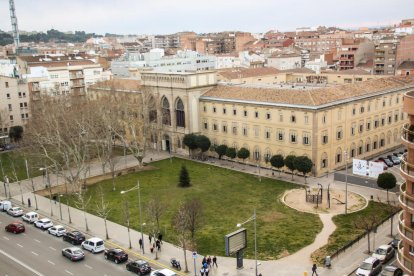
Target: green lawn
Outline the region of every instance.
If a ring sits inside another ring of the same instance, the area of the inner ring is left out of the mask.
[[[26,169],[25,164],[25,158],[16,150],[12,151],[4,152],[0,153],[0,158],[4,173],[4,174],[8,176],[11,182],[17,181],[14,178],[13,165],[16,172],[16,174],[19,180],[27,179]],[[37,166],[30,161],[30,158],[28,161],[29,173],[31,177],[40,176],[42,173],[39,169],[40,166]],[[1,181],[3,181],[1,167],[0,170],[0,175]]]
[[[123,198],[119,192],[135,186],[139,178],[141,186],[141,197],[144,214],[146,212],[145,205],[153,196],[168,206],[161,222],[163,235],[163,239],[174,243],[175,239],[171,225],[172,217],[181,201],[187,198],[197,197],[202,201],[204,212],[201,229],[196,234],[198,253],[213,255],[224,255],[224,235],[236,230],[236,224],[244,221],[252,215],[253,209],[257,208],[257,229],[258,255],[259,259],[276,259],[296,251],[313,242],[317,233],[321,231],[322,224],[317,215],[298,212],[287,207],[281,203],[280,197],[285,190],[299,187],[290,183],[263,178],[261,183],[255,176],[191,161],[174,158],[172,164],[167,160],[151,163],[155,170],[144,171],[123,176],[116,178],[117,192],[112,192],[111,179],[101,182],[108,199],[112,202],[112,210],[109,219],[121,224],[125,224],[125,219],[123,213]],[[129,192],[126,196],[130,206],[134,206],[131,211],[131,223],[137,230],[139,214],[137,192]],[[180,168],[182,164],[185,164],[189,172],[192,184],[190,188],[177,188]],[[253,222],[245,225],[248,231],[248,247],[244,255],[251,259],[254,255],[253,230]],[[97,185],[88,188],[88,193],[94,197],[97,193]],[[89,205],[93,214],[95,203],[93,202]]]
[[[330,256],[336,251],[347,244],[352,241],[365,232],[363,229],[358,229],[355,225],[354,221],[355,221],[360,217],[370,217],[374,214],[376,214],[379,221],[386,218],[390,213],[390,211],[396,211],[399,209],[396,207],[393,208],[386,204],[372,201],[371,200],[366,208],[357,212],[345,215],[343,214],[333,217],[333,221],[337,227],[335,231],[331,235],[328,240],[328,244],[322,247],[316,251],[312,253],[312,259],[320,263],[322,262],[325,256]]]

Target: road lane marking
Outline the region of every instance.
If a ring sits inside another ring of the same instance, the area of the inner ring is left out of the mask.
[[[88,269],[92,269],[92,267],[86,264],[85,263],[85,267],[90,268]]]
[[[27,269],[36,275],[41,276],[43,276],[44,275],[29,266],[21,261],[12,256],[5,252],[0,249],[0,254],[2,254],[15,262]]]
[[[56,264],[51,261],[49,259],[48,262],[49,263],[53,265],[54,265]]]
[[[4,236],[3,237],[4,239],[9,240],[9,238]]]
[[[65,272],[71,275],[73,275],[73,273],[67,270],[65,270]]]
[[[56,249],[50,246],[49,247],[50,249],[56,251]]]
[[[22,248],[23,246],[17,243],[17,247],[18,246]]]
[[[38,256],[38,253],[32,251],[31,253],[36,256]]]
[[[40,241],[36,239],[33,239],[37,242],[40,243]]]

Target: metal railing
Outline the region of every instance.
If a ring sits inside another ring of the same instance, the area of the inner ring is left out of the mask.
[[[399,221],[398,228],[398,229],[400,236],[406,240],[410,241],[412,243],[414,242],[413,237],[414,239],[414,231],[408,227],[407,228],[404,224],[404,219],[402,218],[403,212],[401,212],[398,216]]]
[[[400,190],[401,192],[398,198],[399,198],[399,200],[400,204],[406,208],[407,208],[412,212],[414,213],[414,197],[406,193],[406,183],[404,183],[400,186]]]
[[[409,163],[408,164],[407,157],[407,153],[404,153],[402,157],[401,158],[400,169],[403,173],[408,175],[414,177],[414,165]]]
[[[407,123],[405,124],[404,124],[401,130],[401,135],[402,139],[403,139],[409,142],[414,143],[414,125],[412,125],[408,123]]]
[[[399,242],[397,252],[397,260],[399,264],[403,267],[403,269],[411,275],[412,275],[413,264],[411,260],[408,258],[404,256],[403,242]]]

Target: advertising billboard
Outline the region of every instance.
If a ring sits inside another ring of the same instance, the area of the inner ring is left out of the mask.
[[[247,247],[247,230],[244,228],[242,228],[225,236],[225,250],[226,256],[229,256],[238,251],[243,249]]]
[[[369,173],[369,177],[376,178],[378,178],[378,175],[382,173],[383,173],[384,164],[381,162],[374,162],[370,161],[369,164],[369,170],[368,168]]]
[[[364,176],[367,176],[367,161],[365,160],[353,159],[353,171],[352,169],[353,174]]]

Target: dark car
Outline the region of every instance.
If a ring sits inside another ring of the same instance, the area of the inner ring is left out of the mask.
[[[398,158],[401,158],[402,157],[402,153],[396,152],[394,152],[393,155]]]
[[[390,161],[395,165],[401,164],[400,163],[400,159],[397,157],[393,155],[389,155],[387,156]]]
[[[393,167],[393,163],[387,158],[386,158],[381,157],[377,159],[380,160],[385,163],[388,167]]]
[[[384,267],[380,274],[380,276],[403,276],[403,270],[395,266],[391,265]]]
[[[63,236],[63,240],[71,243],[75,245],[75,244],[78,245],[85,241],[85,237],[81,232],[77,231],[74,231],[70,232],[66,232]]]
[[[5,229],[7,232],[11,232],[15,234],[25,232],[25,227],[22,222],[13,222],[5,227]]]
[[[72,261],[77,261],[82,260],[85,258],[85,254],[84,253],[80,248],[74,247],[70,247],[62,249],[62,254],[65,258],[66,257]]]
[[[138,275],[143,275],[148,274],[151,272],[151,268],[147,262],[143,260],[135,260],[127,263],[126,268],[127,270],[132,272]]]
[[[391,246],[395,249],[397,249],[398,245],[400,241],[400,238],[396,236],[394,236],[392,241],[391,242]]]
[[[105,259],[113,261],[117,264],[128,260],[128,254],[124,251],[122,249],[117,248],[113,249],[105,250],[104,255]]]

